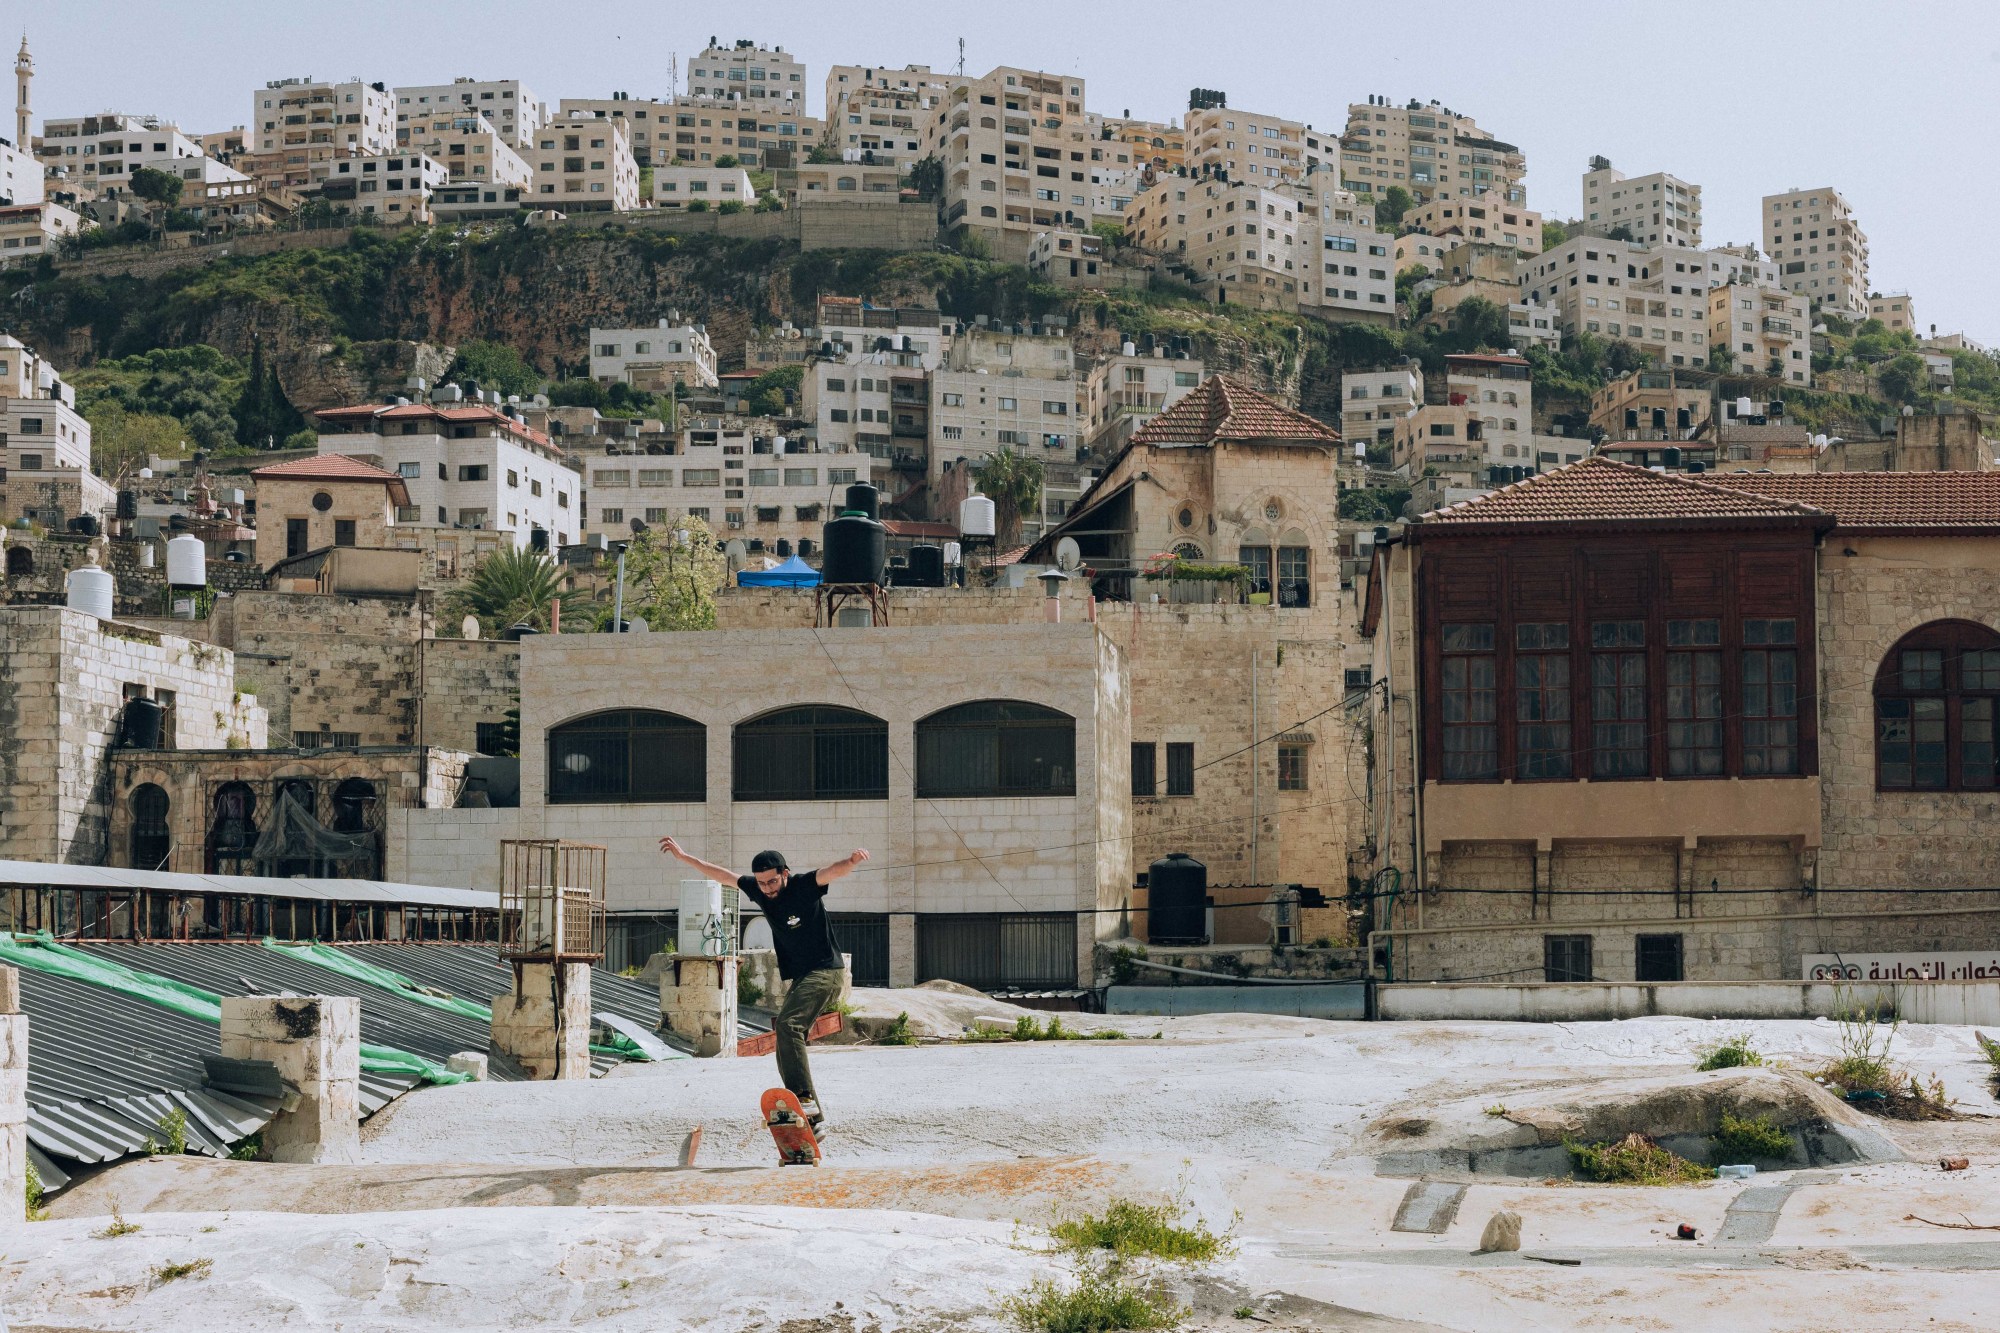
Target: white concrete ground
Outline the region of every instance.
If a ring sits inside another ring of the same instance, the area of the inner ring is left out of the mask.
[[[794,1333],[996,1328],[1001,1299],[1067,1266],[1046,1250],[1040,1227],[1059,1209],[1095,1209],[1113,1197],[1171,1198],[1238,1239],[1237,1253],[1200,1271],[1151,1270],[1197,1308],[1187,1327],[1789,1329],[1842,1330],[1993,1329],[2000,1282],[2000,1231],[1947,1230],[1906,1217],[2000,1225],[2000,1116],[1971,1030],[1904,1027],[1891,1054],[1914,1072],[1939,1075],[1970,1120],[1881,1126],[1913,1160],[1661,1190],[1483,1178],[1470,1183],[1453,1224],[1439,1236],[1390,1230],[1410,1181],[1377,1175],[1368,1127],[1467,1097],[1492,1098],[1690,1070],[1698,1048],[1743,1031],[1763,1053],[1803,1066],[1839,1050],[1835,1024],[1658,1019],[1596,1024],[1332,1024],[1281,1018],[1117,1019],[1130,1040],[818,1050],[813,1064],[836,1131],[825,1167],[777,1169],[754,1105],[774,1077],[769,1058],[630,1066],[594,1083],[473,1085],[425,1090],[390,1107],[366,1128],[361,1169],[176,1160],[131,1163],[75,1187],[44,1221],[0,1239],[0,1306],[13,1329],[766,1329]],[[1792,1184],[1763,1239],[1718,1243],[1747,1190]],[[1485,1220],[1503,1207],[1524,1217],[1522,1253],[1473,1257]],[[114,1199],[141,1232],[95,1240]],[[697,1168],[673,1170],[684,1133],[705,1126]],[[152,1270],[201,1258],[209,1271],[162,1283]],[[1971,1171],[1944,1174],[1935,1162],[1946,1151],[1971,1156]],[[1693,1245],[1667,1238],[1679,1221],[1701,1229]],[[1011,1017],[1006,1006],[968,999],[965,1010]]]

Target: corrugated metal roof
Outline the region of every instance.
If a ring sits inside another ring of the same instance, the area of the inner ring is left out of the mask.
[[[296,899],[384,903],[464,909],[498,910],[498,896],[495,892],[355,879],[216,875],[71,865],[0,859],[0,885],[41,885],[98,889],[138,889],[180,893],[253,894]]]

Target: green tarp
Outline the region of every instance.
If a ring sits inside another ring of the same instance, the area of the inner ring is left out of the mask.
[[[161,975],[139,970],[56,943],[48,933],[28,935],[0,931],[0,962],[61,976],[122,992],[219,1026],[222,996]],[[469,1076],[452,1072],[412,1052],[364,1043],[360,1047],[360,1068],[372,1073],[406,1075],[439,1085],[466,1082]]]

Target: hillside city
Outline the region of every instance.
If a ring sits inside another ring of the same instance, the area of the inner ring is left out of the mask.
[[[1837,1268],[1877,1266],[1853,1326],[1978,1328],[1994,1243],[1849,1219],[1981,1211],[1999,1166],[2000,864],[2000,356],[1919,316],[1837,181],[1798,188],[1774,161],[1754,236],[1705,235],[1699,142],[1685,163],[1541,162],[1430,87],[1336,106],[1293,89],[1159,91],[1153,120],[1092,102],[1084,73],[809,65],[783,44],[710,38],[652,97],[453,74],[422,86],[281,76],[245,89],[242,125],[34,104],[37,62],[87,63],[21,40],[14,131],[0,155],[0,1178],[25,1182],[30,1240],[0,1268],[0,1327],[482,1327],[486,1282],[539,1327],[801,1328],[1602,1327],[1638,1271],[1672,1327],[1807,1327]],[[827,1171],[860,1172],[837,1204],[768,1166],[755,1095],[810,1044],[828,1094]],[[1138,1199],[1197,1238],[1202,1265],[1022,1245],[1019,1223]],[[806,1008],[774,898],[752,885],[771,850],[824,897],[838,994]],[[761,1218],[769,1299],[677,1246],[737,1240]],[[148,1231],[102,1280],[82,1250],[129,1207]],[[436,1268],[432,1296],[334,1271],[352,1261]],[[1308,1152],[1275,1146],[1304,1095],[1336,1107]],[[1603,1210],[1543,1178],[1652,1185]],[[256,1271],[270,1242],[316,1256],[290,1286]],[[679,1293],[672,1323],[629,1302],[633,1280]],[[541,1246],[536,1258],[478,1280],[451,1265]],[[785,1265],[806,1248],[827,1257],[824,1286]]]

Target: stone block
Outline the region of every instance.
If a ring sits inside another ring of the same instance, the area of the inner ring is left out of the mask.
[[[518,989],[511,988],[493,1001],[491,1050],[514,1058],[533,1079],[586,1079],[591,1075],[588,1045],[591,1001],[590,972],[587,964],[565,962],[562,967],[561,1008],[557,1007],[556,964],[523,964]]]
[[[738,959],[733,956],[714,957],[679,955],[672,957],[670,971],[663,974],[661,988],[662,1011],[668,1030],[693,1043],[698,1057],[734,1057],[736,1045]]]
[[[0,1015],[20,1013],[19,996],[19,975],[17,969],[10,967],[0,967]]]
[[[279,1113],[262,1132],[265,1156],[271,1161],[351,1164],[359,1161],[359,1000],[341,996],[223,997],[221,1021],[221,1054],[228,1058],[269,1061],[298,1093],[297,1105]]]
[[[487,1081],[489,1074],[489,1057],[487,1053],[466,1051],[455,1053],[447,1058],[446,1067],[449,1072],[468,1075],[474,1081]]]

